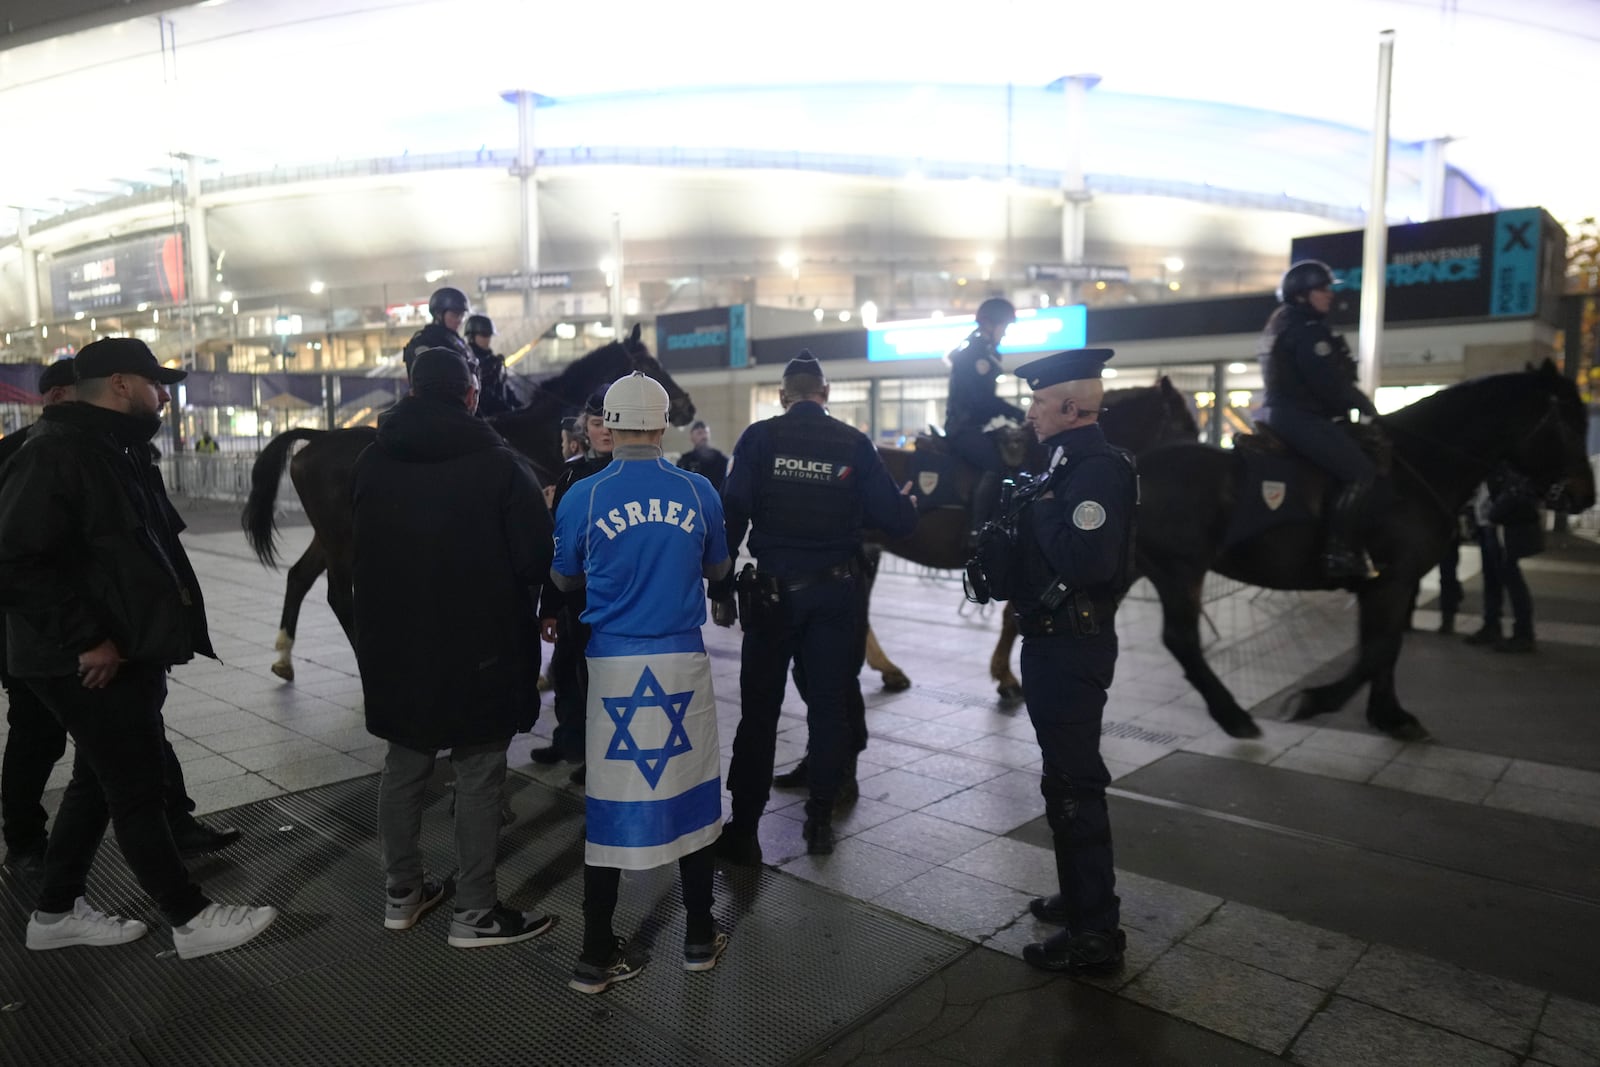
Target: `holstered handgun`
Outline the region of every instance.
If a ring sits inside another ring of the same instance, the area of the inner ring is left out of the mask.
[[[739,617],[749,625],[756,621],[753,602],[755,598],[754,591],[756,572],[754,564],[748,562],[740,571],[735,581],[735,596]]]

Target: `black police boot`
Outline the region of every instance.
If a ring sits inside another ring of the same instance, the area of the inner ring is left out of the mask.
[[[4,862],[7,867],[17,874],[32,877],[43,876],[45,864],[46,847],[41,844],[34,847],[9,847]]]
[[[1359,536],[1365,523],[1366,504],[1371,487],[1370,483],[1351,482],[1344,485],[1334,503],[1329,517],[1327,538],[1324,553],[1324,574],[1334,580],[1372,578],[1377,574],[1361,545]]]
[[[968,539],[968,550],[976,548],[979,533],[993,516],[997,507],[1003,482],[1002,474],[991,471],[983,471],[973,492],[970,510],[970,525]]]
[[[1126,941],[1124,931],[1118,929],[1106,931],[1085,931],[1076,933],[1064,930],[1043,942],[1026,945],[1023,954],[1025,962],[1038,969],[1058,973],[1085,974],[1104,974],[1116,971],[1123,966]]]
[[[741,866],[760,866],[763,861],[762,849],[754,827],[745,827],[734,821],[729,821],[724,827],[714,846],[714,854],[716,858]]]
[[[1047,897],[1034,898],[1030,902],[1029,909],[1032,915],[1039,920],[1053,925],[1070,926],[1070,915],[1062,895],[1058,893]]]
[[[809,755],[803,757],[793,768],[786,772],[776,775],[773,780],[773,786],[780,788],[801,788],[809,786],[809,770],[808,765]]]
[[[243,835],[237,828],[213,828],[185,813],[169,820],[172,836],[181,856],[189,858],[219,851],[234,843]]]
[[[1452,635],[1456,632],[1454,622],[1455,616],[1453,612],[1441,612],[1441,620],[1437,630],[1438,633],[1444,635]]]
[[[808,818],[803,825],[803,835],[807,845],[807,854],[812,855],[831,855],[835,848],[835,835],[831,822]]]
[[[1485,622],[1479,630],[1463,638],[1465,644],[1477,646],[1482,645],[1494,645],[1502,641],[1502,631],[1499,622],[1491,623]]]
[[[531,749],[530,758],[534,763],[542,765],[553,765],[563,760],[563,755],[559,747],[553,744],[548,746]]]

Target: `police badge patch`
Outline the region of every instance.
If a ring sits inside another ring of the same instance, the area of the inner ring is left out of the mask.
[[[1333,350],[1331,345],[1326,341],[1319,341],[1315,344],[1313,349],[1316,355],[1325,357],[1331,354]]]
[[[941,479],[939,471],[928,471],[918,472],[917,480],[918,488],[921,495],[926,496],[933,494]]]
[[[1264,480],[1261,484],[1261,493],[1263,501],[1269,510],[1276,511],[1283,505],[1286,497],[1287,483],[1282,481]]]
[[[1105,509],[1095,501],[1083,501],[1073,510],[1072,519],[1074,526],[1082,530],[1089,531],[1095,530],[1104,525],[1107,517]]]
[[[975,370],[980,376],[989,374],[990,369],[990,365],[988,361],[984,359],[978,359],[975,364]]]

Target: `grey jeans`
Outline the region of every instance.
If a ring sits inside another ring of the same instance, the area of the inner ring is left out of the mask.
[[[498,901],[495,860],[501,823],[501,803],[509,739],[501,743],[456,748],[449,754],[455,774],[454,831],[458,870],[454,907],[459,910],[491,908]],[[421,885],[425,868],[420,849],[420,832],[426,786],[434,768],[437,756],[390,742],[380,785],[378,813],[380,860],[385,870],[386,890],[407,890]]]

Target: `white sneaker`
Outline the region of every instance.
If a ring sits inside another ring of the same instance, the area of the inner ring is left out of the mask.
[[[31,950],[50,950],[78,945],[100,947],[132,942],[149,932],[146,924],[137,920],[125,920],[117,916],[109,916],[91,907],[83,896],[75,900],[73,911],[58,921],[47,923],[40,921],[38,911],[32,914],[26,928],[26,946]]]
[[[193,959],[234,948],[250,940],[265,930],[278,916],[277,908],[269,906],[255,907],[214,904],[209,905],[186,924],[174,928],[173,937],[175,949],[180,958]]]

